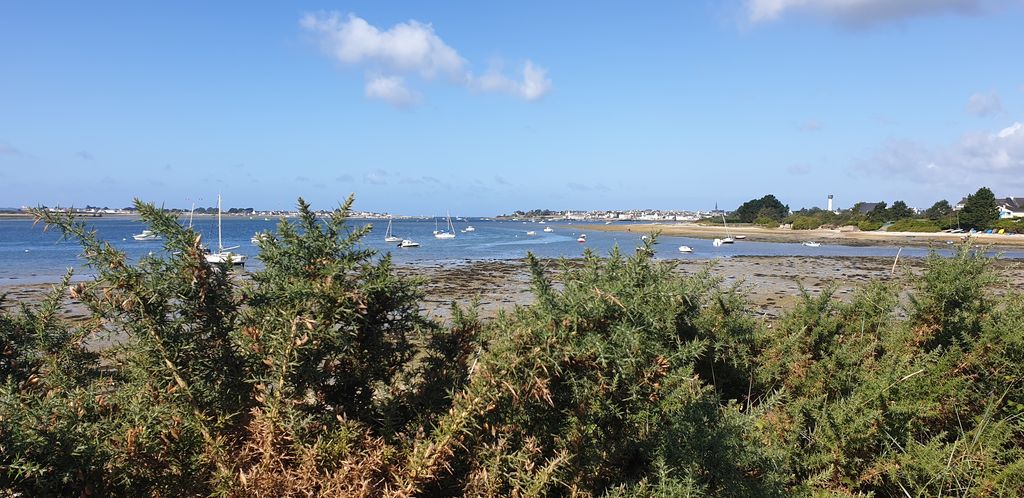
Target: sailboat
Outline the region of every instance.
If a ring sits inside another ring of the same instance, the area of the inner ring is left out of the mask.
[[[390,217],[387,227],[385,236],[384,241],[390,243],[401,242],[403,238],[394,236],[392,229],[392,220]]]
[[[723,223],[726,233],[726,237],[721,239],[721,244],[731,244],[735,242],[735,240],[729,232],[726,221],[726,219],[723,212],[722,217]]]
[[[454,239],[456,236],[454,227],[451,220],[450,213],[447,213],[447,229],[443,231],[435,231],[434,236],[439,239]]]
[[[229,263],[244,266],[246,258],[245,255],[229,252],[239,246],[228,247],[224,247],[222,241],[222,218],[221,197],[218,193],[218,251],[214,253],[205,254],[206,261],[212,264],[222,264]]]

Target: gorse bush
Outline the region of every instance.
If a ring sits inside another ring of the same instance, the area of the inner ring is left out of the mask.
[[[673,496],[892,495],[1018,496],[1024,493],[1024,298],[1009,288],[997,298],[992,261],[966,246],[953,258],[930,256],[921,275],[871,284],[844,303],[828,292],[802,295],[797,305],[769,324],[748,313],[741,287],[724,287],[711,268],[684,278],[645,251],[601,258],[589,253],[580,264],[561,264],[556,285],[544,263],[529,257],[536,303],[504,311],[485,323],[470,309],[453,306],[451,320],[444,325],[421,316],[418,282],[397,277],[390,261],[358,246],[367,229],[345,225],[351,199],[327,219],[318,219],[300,199],[298,221],[282,223],[260,246],[265,268],[244,278],[206,262],[199,236],[153,206],[136,203],[144,220],[165,239],[165,251],[133,263],[82,225],[62,215],[39,213],[45,222],[78,239],[97,278],[69,289],[90,311],[90,319],[69,325],[57,317],[69,278],[43,304],[0,315],[0,486],[7,494],[148,496]],[[115,345],[92,352],[85,345],[110,335]]]

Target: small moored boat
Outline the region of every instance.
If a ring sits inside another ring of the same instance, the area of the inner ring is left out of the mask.
[[[145,229],[141,233],[133,235],[133,239],[137,241],[147,241],[160,240],[161,238],[160,236],[151,230]]]

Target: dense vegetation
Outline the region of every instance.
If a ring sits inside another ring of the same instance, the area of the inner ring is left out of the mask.
[[[782,204],[773,194],[769,194],[759,199],[754,199],[746,202],[737,208],[733,214],[740,222],[749,223],[768,224],[773,223],[776,225],[782,221],[789,213],[789,207]]]
[[[877,230],[884,227],[889,231],[932,232],[956,228],[982,230],[993,229],[1013,233],[1024,233],[1024,224],[1017,220],[1000,220],[995,197],[990,189],[982,187],[974,194],[968,196],[962,209],[957,213],[946,199],[938,201],[929,208],[920,213],[916,213],[901,200],[894,201],[890,207],[886,202],[878,202],[868,211],[863,203],[858,203],[850,209],[836,213],[818,208],[802,209],[791,214],[784,222],[791,224],[793,229],[802,230],[823,227],[855,226],[861,230]]]
[[[291,225],[286,220],[260,249],[267,268],[242,281],[205,262],[199,237],[153,206],[138,203],[143,218],[165,239],[166,251],[135,263],[66,216],[40,213],[46,222],[79,239],[97,277],[70,290],[93,314],[85,323],[64,323],[57,312],[67,281],[43,305],[0,316],[0,486],[8,495],[226,496],[823,496],[1020,496],[1024,486],[1024,295],[1009,289],[997,298],[991,261],[965,245],[954,258],[930,256],[923,274],[871,284],[843,303],[829,292],[802,295],[798,304],[777,321],[765,322],[746,310],[742,292],[706,272],[686,278],[639,250],[633,257],[588,255],[581,265],[564,265],[556,287],[539,261],[530,258],[536,302],[481,323],[470,310],[453,307],[451,323],[438,324],[420,316],[417,283],[396,277],[389,261],[356,246],[365,230],[345,227],[346,206],[320,221],[300,199],[301,217]],[[93,352],[84,345],[108,334],[118,338],[114,346]]]

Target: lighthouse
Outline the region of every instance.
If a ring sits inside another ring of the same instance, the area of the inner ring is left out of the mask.
[[[831,212],[832,210],[833,212],[833,194],[829,194],[827,200],[827,210]]]

